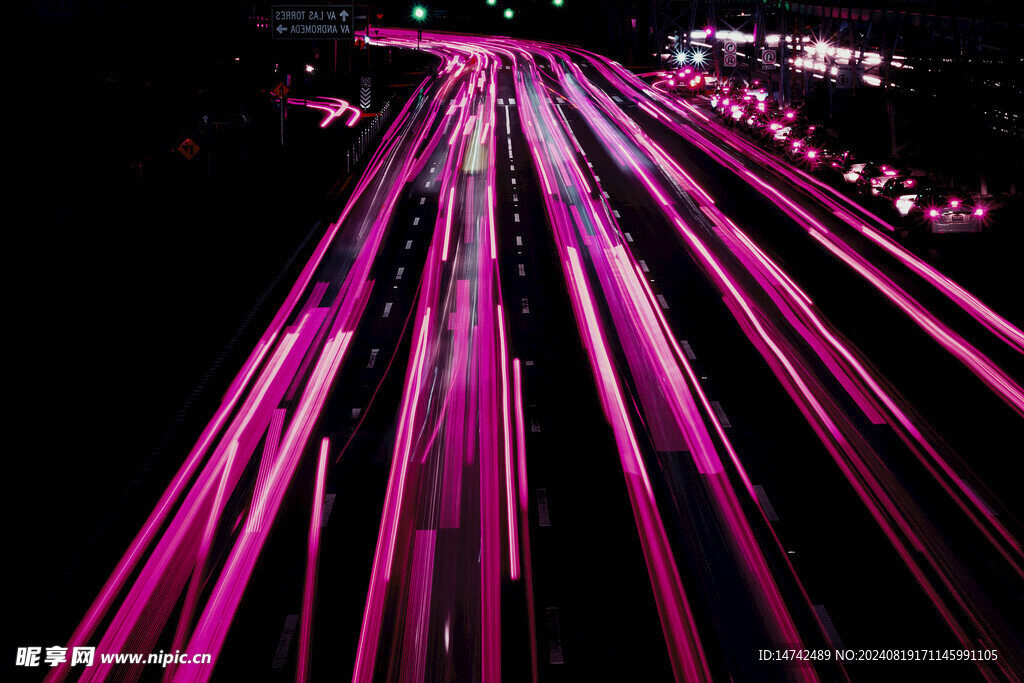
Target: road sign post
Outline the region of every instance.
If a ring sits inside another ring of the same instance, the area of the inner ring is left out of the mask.
[[[187,160],[191,160],[199,151],[199,146],[190,138],[186,137],[178,146],[177,149]]]
[[[272,9],[271,35],[273,39],[288,40],[354,40],[354,17],[352,5],[274,5]]]

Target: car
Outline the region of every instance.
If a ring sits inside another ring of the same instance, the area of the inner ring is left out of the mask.
[[[976,233],[984,230],[987,214],[986,206],[974,199],[969,191],[963,188],[946,188],[919,195],[909,214],[918,218],[919,223],[923,223],[931,234],[960,233]]]
[[[868,162],[862,167],[853,181],[859,191],[872,196],[877,195],[879,189],[887,179],[900,175],[910,175],[906,171],[891,163]]]
[[[934,183],[926,176],[916,176],[898,175],[887,178],[883,185],[878,190],[877,197],[884,202],[889,204],[902,216],[907,216],[916,203],[919,196],[930,195],[934,192]]]
[[[831,139],[824,144],[818,151],[817,156],[819,162],[815,169],[828,173],[837,173],[845,177],[846,170],[854,161],[854,156],[852,150],[846,146],[840,141],[835,139]]]
[[[729,126],[738,126],[740,121],[746,116],[750,116],[748,112],[752,106],[751,100],[741,100],[737,102],[731,102],[725,107],[725,111],[723,117],[723,122]]]
[[[781,118],[777,115],[767,118],[763,121],[761,126],[754,131],[755,136],[760,144],[765,147],[782,149],[785,144],[786,140],[792,129],[792,126],[786,124],[785,119]]]
[[[793,129],[788,136],[785,151],[786,156],[794,160],[817,159],[818,151],[830,139],[821,125],[812,124]]]

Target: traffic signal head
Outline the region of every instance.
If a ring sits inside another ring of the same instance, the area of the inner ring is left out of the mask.
[[[552,4],[557,7],[559,7],[563,6],[564,2],[564,0],[552,0]]]
[[[514,15],[514,11],[510,8],[506,8],[503,13],[505,18],[508,19],[512,19]]]
[[[427,14],[426,9],[422,6],[418,5],[413,8],[412,13],[413,18],[417,20],[417,21],[421,21],[425,19]]]

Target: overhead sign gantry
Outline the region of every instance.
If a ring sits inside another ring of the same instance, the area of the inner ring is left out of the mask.
[[[273,39],[308,40],[352,40],[354,36],[354,18],[352,5],[276,5],[272,7],[270,27]]]

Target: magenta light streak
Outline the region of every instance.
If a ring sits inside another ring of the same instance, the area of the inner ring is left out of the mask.
[[[193,616],[199,593],[204,583],[207,569],[207,561],[210,551],[214,534],[223,510],[225,494],[233,462],[238,449],[238,441],[233,439],[228,446],[225,458],[220,467],[220,476],[215,497],[207,515],[207,521],[200,541],[194,568],[185,601],[172,644],[172,650],[180,650],[192,625]]]
[[[321,529],[321,521],[324,497],[329,439],[325,437],[321,441],[316,473],[314,496],[312,503],[303,598],[303,605],[301,614],[300,639],[297,660],[296,683],[305,683],[309,680],[311,661],[313,612],[315,605],[317,572]]]
[[[748,332],[748,336],[760,346],[765,345],[784,367],[788,375],[796,383],[797,393],[791,393],[798,404],[806,400],[811,407],[816,420],[827,426],[828,438],[820,432],[823,441],[837,459],[844,457],[844,453],[829,446],[832,438],[844,445],[845,453],[858,468],[857,481],[853,479],[855,475],[841,461],[839,464],[858,492],[862,491],[860,481],[867,481],[872,487],[873,491],[870,498],[862,493],[860,498],[874,511],[875,500],[880,500],[885,508],[885,517],[875,514],[876,518],[906,561],[911,562],[909,555],[904,552],[902,542],[892,529],[883,522],[885,518],[896,518],[900,528],[916,550],[925,556],[942,577],[947,576],[933,555],[926,550],[918,533],[914,531],[880,483],[875,480],[855,450],[850,449],[846,437],[834,421],[828,417],[825,409],[805,382],[800,377],[792,362],[770,337],[744,299],[736,292],[734,296],[724,299]],[[953,630],[967,647],[968,639],[925,576],[914,564],[908,564],[922,587],[931,596]],[[732,287],[724,273],[713,262],[708,261],[712,268],[727,287]],[[943,580],[956,597],[957,592],[947,578]],[[689,233],[684,225],[680,225],[681,229]],[[810,420],[812,413],[805,413]]]
[[[810,308],[810,302],[796,296],[791,281],[785,277],[781,289],[788,290],[793,299],[793,303],[831,348],[835,349],[843,361],[853,368],[858,378],[884,406],[891,418],[884,418],[880,415],[881,407],[876,409],[872,402],[858,388],[851,385],[844,372],[838,368],[830,352],[824,350],[820,344],[814,343],[818,353],[843,383],[868,417],[877,425],[887,421],[914,452],[925,466],[953,499],[1004,557],[1018,574],[1024,576],[1018,561],[995,539],[976,514],[963,503],[963,495],[969,499],[1015,553],[1020,553],[1021,546],[1008,530],[992,515],[990,510],[953,470],[951,466],[925,438],[906,413],[865,367],[827,327]],[[721,217],[751,249],[757,249],[735,224],[726,217]],[[949,480],[943,480],[917,449],[918,445],[924,449],[930,459],[936,463]],[[960,490],[960,494],[955,494],[949,481]],[[784,305],[780,303],[780,308],[786,313]],[[785,275],[778,268],[778,275]]]
[[[999,315],[960,285],[877,230],[844,213],[836,213],[849,225],[864,234],[950,299],[1001,339],[1018,350],[1024,352],[1024,332]],[[757,148],[725,128],[709,121],[715,139],[725,141],[762,165],[775,171],[807,192],[818,201],[837,212],[844,205],[869,218],[875,224],[890,232],[895,232],[894,227],[841,193],[810,174],[767,155]],[[689,131],[673,126],[675,130],[708,151],[724,165],[729,165],[723,155],[714,153],[694,137]],[[693,112],[698,113],[691,105],[687,105]]]
[[[282,308],[277,314],[257,348],[251,356],[239,377],[225,396],[225,404],[207,430],[182,471],[194,469],[207,445],[220,428],[248,383],[249,379],[256,370],[263,355],[270,350],[274,338],[279,335],[285,320],[308,285],[313,273],[334,241],[345,219],[380,169],[380,157],[375,156],[370,169],[357,185],[352,197],[340,219],[332,225],[303,270]],[[170,505],[180,492],[180,488],[185,482],[184,477],[179,476],[162,503],[148,521],[129,554],[123,558],[122,567],[129,566],[138,558],[134,553],[149,543],[157,527],[151,525],[155,520],[164,518],[164,503]],[[96,619],[106,609],[123,580],[117,570],[106,588],[115,590],[104,590],[76,632],[76,638],[82,634],[91,632]],[[391,196],[379,205],[381,215],[388,216],[399,193],[400,183],[385,183]],[[366,249],[356,250],[360,253],[375,254],[382,229],[378,228],[375,242],[372,238]],[[50,672],[61,677],[61,672]],[[184,537],[179,536],[179,541],[183,541]]]
[[[268,478],[268,515],[276,515],[328,395],[332,383],[349,348],[355,324],[362,316],[373,282],[365,280],[355,286],[343,302],[333,323],[331,334],[314,369],[308,385],[296,409],[280,449],[280,454]],[[263,531],[239,536],[213,591],[189,644],[189,651],[218,654],[269,531]],[[212,673],[212,668],[193,667],[181,670],[176,680],[206,681]],[[370,267],[366,264],[360,268],[354,267],[346,281],[346,286]],[[367,252],[360,256],[365,262],[370,260]],[[344,287],[339,299],[347,293]]]
[[[254,489],[252,502],[246,526],[246,532],[258,530],[262,521],[262,505],[264,497],[265,480],[271,464],[276,456],[285,417],[287,411],[280,409],[276,409],[271,420],[271,424],[264,443],[264,448]]]
[[[222,428],[266,354],[270,351],[286,320],[293,310],[327,251],[333,243],[344,221],[380,169],[380,157],[375,155],[370,168],[358,184],[340,219],[329,228],[261,340],[226,394],[221,408],[206,429],[173,482],[93,604],[72,637],[70,645],[84,644],[118,592],[122,583],[158,530],[164,524],[170,510],[204,456],[206,449]],[[384,185],[391,188],[391,198],[379,203],[380,215],[388,215],[397,199],[399,182]],[[396,122],[385,137],[392,149],[399,138],[392,138],[399,126]],[[66,666],[51,671],[51,680],[62,678],[67,672]],[[404,122],[407,118],[411,100],[399,115],[399,122]],[[363,251],[375,253],[377,244],[372,243]]]
[[[505,466],[506,499],[509,548],[510,575],[513,581],[519,579],[519,554],[516,515],[515,479],[512,465],[513,451],[511,441],[511,426],[508,381],[508,354],[505,333],[505,323],[502,308],[499,303],[495,313],[498,324],[500,359],[499,371],[501,375],[501,401],[503,450]]]
[[[238,463],[230,473],[232,488],[270,420],[270,412],[262,408],[264,397],[269,395],[272,401],[279,401],[319,325],[305,325],[308,314],[296,331],[288,331],[228,432],[217,448],[149,558],[97,647],[112,652],[122,651],[127,640],[140,625],[140,620],[144,615],[148,621],[141,625],[150,640],[156,637],[147,624],[157,623],[157,614],[163,614],[165,619],[173,605],[167,600],[184,586],[190,566],[181,558],[197,540],[199,514],[206,504],[219,479],[219,474],[230,443],[238,439]],[[83,681],[105,676],[109,666],[101,664],[83,674]],[[155,596],[161,603],[163,612],[145,609]],[[247,428],[257,418],[252,429]],[[291,353],[297,343],[298,351]]]
[[[319,125],[324,128],[347,111],[352,110],[346,125],[352,128],[362,115],[361,110],[348,102],[339,98],[323,96],[318,99],[287,98],[287,104],[295,106],[304,106],[328,113]]]
[[[430,612],[430,602],[436,540],[436,531],[432,529],[416,529],[413,541],[413,552],[407,612],[412,614],[414,618],[406,620],[403,639],[401,673],[401,681],[417,682],[425,680],[427,653],[428,623]]]
[[[513,383],[518,479],[518,495],[519,517],[521,528],[525,588],[526,592],[531,664],[531,683],[537,683],[539,677],[537,643],[535,599],[533,586],[529,528],[528,499],[529,501],[526,461],[526,445],[521,368],[520,359],[516,357],[513,361]]]
[[[936,318],[908,294],[885,276],[871,263],[786,196],[752,172],[731,162],[724,162],[755,185],[761,187],[780,202],[779,206],[807,229],[810,235],[864,278],[901,309],[916,323],[984,382],[1019,414],[1024,415],[1024,392],[1018,384],[988,358],[951,329]],[[846,215],[842,212],[838,212],[841,218]]]
[[[653,498],[653,494],[611,361],[576,251],[570,246],[567,250],[570,273],[571,290],[575,292],[576,307],[589,342],[586,349],[594,366],[599,392],[618,444],[630,496],[641,532],[640,536],[652,581],[656,600],[677,682],[710,680],[707,664],[668,540]]]
[[[352,679],[353,683],[370,683],[373,679],[374,662],[376,658],[382,623],[382,611],[397,531],[398,519],[406,479],[405,475],[410,455],[409,441],[413,427],[411,423],[419,393],[418,388],[422,380],[421,375],[426,349],[426,343],[431,310],[426,307],[417,324],[416,341],[410,361],[410,370],[405,384],[392,464],[385,499],[384,508],[371,575]]]
[[[452,220],[452,215],[454,204],[454,197],[455,189],[453,186],[450,191],[446,209],[446,213],[444,237],[443,248],[441,256],[442,262],[447,260]]]

